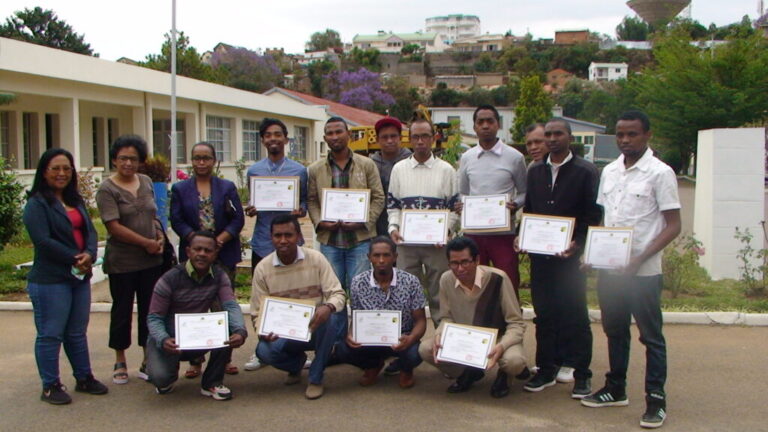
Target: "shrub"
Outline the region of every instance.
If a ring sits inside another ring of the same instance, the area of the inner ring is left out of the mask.
[[[89,215],[92,219],[98,216],[98,210],[95,198],[99,187],[99,183],[95,177],[92,166],[87,169],[79,171],[78,174],[78,190],[84,201]]]
[[[737,258],[741,275],[740,279],[743,285],[743,290],[746,295],[751,297],[764,296],[768,293],[766,286],[766,278],[768,271],[768,249],[763,248],[759,249],[755,249],[752,245],[753,235],[748,228],[740,229],[736,226],[734,237],[742,244],[742,248],[737,251]],[[765,234],[765,220],[761,223]]]
[[[670,291],[672,298],[676,298],[680,293],[691,294],[699,294],[701,285],[709,281],[706,270],[699,266],[698,261],[699,256],[703,256],[705,252],[701,242],[696,239],[693,235],[685,235],[679,237],[663,251],[663,256],[662,263],[664,278],[664,288]]]
[[[24,186],[17,181],[16,175],[9,166],[4,158],[0,157],[0,218],[3,222],[0,226],[0,251],[18,233],[22,230],[22,207]]]
[[[139,172],[150,177],[153,182],[168,182],[170,174],[170,164],[167,158],[161,154],[156,154],[152,157],[148,157],[145,161],[139,168]]]

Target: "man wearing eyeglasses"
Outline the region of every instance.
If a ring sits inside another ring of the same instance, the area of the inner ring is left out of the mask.
[[[399,244],[404,240],[400,231],[401,211],[407,209],[434,210],[451,209],[458,193],[455,172],[450,164],[433,156],[432,148],[435,138],[432,123],[425,119],[417,119],[410,126],[410,139],[414,152],[409,158],[396,164],[392,171],[389,192],[387,196],[387,210],[389,222],[389,233],[392,240]],[[398,262],[399,268],[418,277],[426,283],[431,320],[437,325],[439,324],[439,283],[441,275],[448,269],[441,245],[399,245]],[[451,212],[449,227],[455,227],[458,221],[456,214]]]
[[[445,323],[454,323],[499,329],[497,343],[488,356],[489,360],[486,370],[490,370],[498,363],[497,376],[491,387],[491,396],[499,399],[508,395],[511,377],[523,380],[530,378],[523,347],[523,340],[525,329],[520,307],[510,280],[504,271],[479,264],[478,248],[475,242],[467,237],[459,237],[450,241],[445,247],[450,271],[446,271],[441,277],[439,298],[441,310],[441,326],[437,329],[434,339],[425,339],[418,350],[422,359],[437,367],[448,376],[457,377],[456,381],[447,389],[447,393],[459,393],[468,391],[474,382],[484,377],[485,370],[448,363],[436,363],[435,358],[440,347],[441,335]]]

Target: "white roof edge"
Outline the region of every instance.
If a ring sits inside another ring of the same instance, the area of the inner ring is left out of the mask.
[[[0,37],[0,70],[118,88],[170,96],[170,74],[145,68],[107,60]],[[314,107],[302,104],[295,104],[289,101],[279,101],[261,94],[246,91],[181,76],[177,76],[177,97],[182,98],[293,117],[314,120],[322,120],[326,117],[322,111]]]

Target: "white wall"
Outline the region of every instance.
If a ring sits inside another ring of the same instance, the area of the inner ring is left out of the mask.
[[[743,128],[739,129],[716,129],[699,131],[697,158],[697,179],[695,195],[694,235],[702,242],[706,252],[700,259],[700,263],[715,280],[726,278],[738,278],[740,274],[737,252],[743,245],[734,238],[735,228],[743,229],[748,228],[754,237],[752,245],[756,250],[763,247],[763,232],[760,222],[764,220],[765,137],[763,128]]]

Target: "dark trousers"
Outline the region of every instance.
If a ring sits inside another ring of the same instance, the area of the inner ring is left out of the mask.
[[[390,357],[397,357],[399,360],[400,369],[405,372],[410,372],[420,364],[422,360],[419,354],[419,342],[416,342],[407,349],[399,352],[395,351],[389,346],[365,346],[358,348],[352,348],[344,341],[340,341],[335,348],[335,355],[340,362],[350,364],[363,369],[371,369],[383,366],[384,361]]]
[[[125,350],[131,346],[131,332],[134,298],[135,296],[138,313],[138,342],[140,346],[145,346],[149,332],[147,328],[147,317],[150,303],[155,284],[162,274],[161,267],[157,266],[139,271],[124,273],[109,274],[109,283],[111,296],[113,302],[111,310],[110,330],[108,346],[116,350]]]
[[[562,363],[574,367],[574,378],[582,379],[591,377],[592,337],[586,299],[586,275],[580,271],[578,257],[564,259],[538,254],[530,254],[531,266],[531,293],[535,316],[537,349],[536,354],[536,363],[541,373],[552,376],[557,372],[557,357],[562,356]]]
[[[598,285],[598,293],[601,310],[603,328],[608,340],[608,347],[610,370],[606,375],[606,385],[613,388],[624,389],[626,385],[626,376],[628,367],[631,336],[630,332],[631,318],[634,317],[640,334],[639,340],[646,348],[645,391],[664,394],[664,387],[667,373],[666,344],[662,331],[663,321],[660,304],[660,297],[662,286],[662,275],[648,276],[621,276],[602,271],[599,276]]]
[[[231,356],[232,349],[228,347],[210,350],[195,350],[183,351],[179,354],[168,353],[156,344],[155,340],[150,338],[147,347],[147,372],[149,376],[149,381],[159,388],[167,387],[178,380],[179,361],[189,361],[202,357],[210,351],[210,359],[203,373],[201,384],[202,388],[207,389],[223,384],[223,380],[227,361]]]
[[[514,243],[515,235],[511,234],[503,235],[487,235],[467,234],[466,236],[474,240],[478,247],[479,255],[479,263],[482,265],[490,265],[504,271],[511,280],[516,296],[519,300],[518,290],[520,285],[519,266],[519,259],[518,254],[514,249]]]

